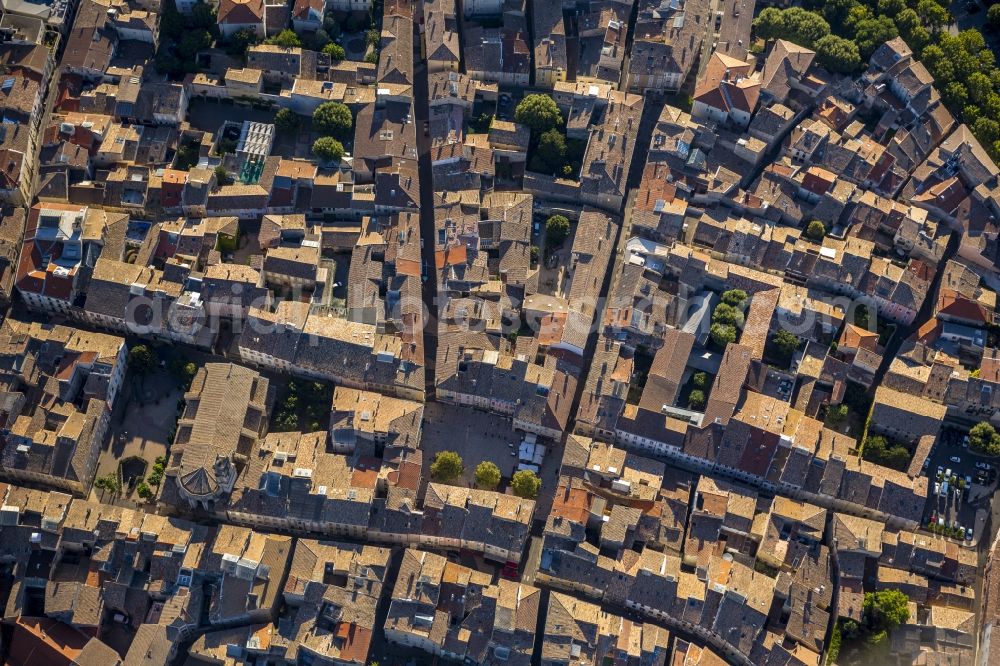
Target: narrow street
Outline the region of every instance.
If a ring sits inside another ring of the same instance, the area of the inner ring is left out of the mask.
[[[420,180],[420,234],[423,242],[422,255],[423,263],[422,282],[422,294],[425,310],[423,325],[425,388],[427,402],[435,398],[435,367],[437,351],[437,278],[435,274],[435,242],[434,193],[430,152],[430,138],[423,133],[424,123],[429,120],[428,88],[428,75],[426,63],[418,59],[414,69],[414,118],[416,125],[418,156],[418,172]],[[418,35],[416,44],[418,53],[420,40]]]

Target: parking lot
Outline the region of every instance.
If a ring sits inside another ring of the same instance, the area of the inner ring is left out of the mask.
[[[994,464],[971,451],[965,442],[966,431],[952,428],[944,428],[928,459],[925,470],[929,480],[929,495],[924,523],[925,527],[933,521],[937,524],[939,529],[960,525],[965,533],[963,541],[974,544],[980,539],[989,514],[991,497],[996,487],[998,472]],[[969,527],[972,529],[972,540],[967,539]]]

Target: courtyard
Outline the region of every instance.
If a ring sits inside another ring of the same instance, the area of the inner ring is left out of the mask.
[[[166,458],[178,416],[179,403],[183,396],[177,377],[165,367],[160,367],[143,378],[130,373],[111,418],[108,437],[98,462],[97,478],[120,474],[122,485],[121,498],[136,499],[133,495],[138,482],[149,474],[158,458]],[[95,489],[93,493],[100,495],[100,490]]]

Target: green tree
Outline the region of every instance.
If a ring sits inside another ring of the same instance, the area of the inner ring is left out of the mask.
[[[323,134],[340,138],[348,135],[353,126],[353,118],[350,110],[345,104],[330,101],[319,105],[313,113],[313,128]]]
[[[286,28],[264,42],[265,43],[285,48],[292,48],[301,47],[302,43],[297,34],[292,30]]]
[[[916,53],[920,53],[927,44],[927,41],[930,37],[922,21],[915,11],[908,7],[897,14],[895,19],[897,28],[899,28],[899,33],[910,47]],[[924,39],[921,43],[915,44],[919,39]]]
[[[994,85],[989,76],[981,72],[973,72],[968,78],[965,83],[968,92],[968,96],[971,101],[978,104],[985,101],[994,88]],[[995,8],[1000,5],[994,5]]]
[[[887,16],[881,16],[860,22],[856,27],[854,40],[862,60],[867,61],[878,46],[898,36],[898,30],[892,19]]]
[[[808,225],[804,233],[805,236],[810,239],[817,242],[821,242],[825,236],[826,232],[826,227],[820,220],[813,220]]]
[[[870,330],[870,320],[869,311],[866,305],[862,304],[858,304],[855,308],[854,313],[854,324],[860,328],[867,330]]]
[[[936,33],[951,22],[951,17],[947,10],[939,4],[933,0],[919,0],[916,9],[916,13],[922,18],[924,23],[932,32]]]
[[[476,485],[480,488],[488,490],[495,490],[499,483],[501,478],[501,473],[497,465],[489,461],[483,461],[476,466],[475,475]]]
[[[739,289],[731,289],[722,293],[721,298],[721,302],[732,307],[741,308],[748,298],[747,292]]]
[[[787,32],[787,39],[793,42],[812,49],[816,42],[830,33],[830,26],[822,16],[799,7],[791,7],[783,11],[783,18],[784,28]]]
[[[211,31],[217,30],[217,12],[215,7],[205,2],[199,2],[192,7],[191,16],[191,23],[193,27],[200,29]]]
[[[288,133],[292,133],[299,129],[300,123],[300,117],[288,108],[282,108],[275,114],[274,121],[274,125],[279,132]]]
[[[737,331],[735,326],[717,323],[713,323],[710,328],[710,335],[713,342],[720,347],[724,347],[729,343],[735,342],[737,337]]]
[[[777,353],[786,363],[790,361],[799,346],[800,342],[799,338],[789,331],[782,329],[777,332],[772,338],[772,342]]]
[[[744,322],[744,317],[743,312],[739,309],[726,303],[719,303],[716,307],[712,315],[712,322],[714,323],[736,327],[742,326]]]
[[[565,217],[561,215],[553,215],[547,219],[545,227],[547,244],[551,247],[558,247],[565,241],[570,232],[570,227],[569,220]]]
[[[867,625],[874,633],[891,631],[895,628],[907,622],[910,617],[909,610],[909,600],[905,593],[898,590],[882,590],[865,594],[863,605],[863,616]]]
[[[231,184],[233,181],[225,167],[219,164],[214,170],[216,181],[219,186],[223,186]]]
[[[547,172],[552,173],[561,168],[565,161],[567,148],[566,140],[562,133],[557,129],[553,128],[541,134],[536,152],[536,156],[544,162],[547,167]]]
[[[238,58],[245,59],[248,48],[258,42],[258,38],[255,32],[249,29],[245,29],[236,32],[227,39],[226,44],[226,51],[231,55]]]
[[[980,117],[973,123],[972,128],[977,138],[986,143],[991,144],[1000,138],[1000,122],[992,118]]]
[[[753,22],[752,26],[755,34],[758,38],[768,41],[781,38],[785,35],[785,27],[783,10],[773,7],[767,7],[762,10],[758,16]]]
[[[461,457],[455,451],[442,451],[436,454],[431,466],[431,476],[435,481],[444,482],[450,482],[459,478],[462,474],[464,470],[464,465]]]
[[[997,432],[989,423],[984,421],[972,427],[969,432],[969,445],[975,451],[992,455],[996,455],[990,452],[994,450],[998,437]]]
[[[342,143],[335,138],[327,136],[328,137],[321,137],[315,141],[312,147],[312,152],[316,157],[325,162],[336,161],[341,159],[345,153],[345,150]]]
[[[200,30],[193,30],[185,32],[180,41],[178,47],[179,52],[192,58],[198,52],[211,46],[212,42],[211,34],[206,30],[202,29]]]
[[[987,24],[991,30],[1000,31],[1000,4],[993,4],[987,11]]]
[[[529,470],[522,470],[514,473],[511,483],[511,488],[516,496],[526,499],[534,499],[538,494],[541,485],[541,481],[535,473]]]
[[[148,346],[140,344],[132,347],[129,353],[129,365],[138,376],[145,376],[152,372],[156,367],[157,361],[155,354]]]
[[[708,383],[708,377],[707,373],[703,372],[695,372],[692,378],[692,382],[694,386],[700,389],[704,389]]]
[[[154,486],[160,487],[165,470],[164,464],[156,461],[153,466],[151,471],[147,479],[148,483]]]
[[[140,482],[136,488],[136,492],[138,496],[142,499],[146,501],[152,500],[155,496],[149,485],[145,482]]]
[[[371,29],[366,32],[366,40],[367,44],[376,47],[380,45],[381,37],[379,32],[375,29]]]
[[[941,93],[943,101],[948,108],[961,109],[965,107],[968,101],[969,96],[965,85],[957,81],[952,81],[945,86]]]
[[[174,41],[180,38],[183,34],[185,30],[185,23],[184,18],[176,8],[175,0],[165,0],[161,6],[160,23],[159,28],[161,37]]]
[[[346,53],[344,49],[341,45],[332,42],[323,47],[322,52],[330,56],[333,61],[343,61],[346,57]]]
[[[896,17],[899,14],[906,9],[906,4],[904,0],[878,0],[877,7],[878,14],[892,18]]]
[[[94,486],[115,496],[120,495],[121,491],[121,486],[116,473],[109,473],[108,475],[95,479]]]
[[[827,419],[831,424],[836,425],[844,422],[849,414],[849,407],[845,404],[841,404],[834,406],[830,406],[827,411]]]
[[[704,391],[698,389],[694,389],[689,393],[688,402],[689,409],[700,411],[706,403],[706,397]]]
[[[515,110],[515,120],[519,123],[526,125],[536,134],[541,134],[562,124],[562,116],[555,102],[550,96],[542,94],[530,94],[523,98]]]
[[[856,71],[860,66],[862,61],[856,42],[833,35],[827,35],[817,41],[815,48],[818,62],[824,67],[832,72],[849,73]]]
[[[318,30],[311,33],[307,33],[303,38],[303,48],[314,51],[321,52],[326,52],[323,50],[332,43],[330,36],[324,30]]]
[[[364,58],[364,62],[371,64],[377,64],[379,55],[377,49],[374,49],[366,54]]]

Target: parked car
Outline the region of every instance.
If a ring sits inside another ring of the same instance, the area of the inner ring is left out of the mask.
[[[970,542],[973,538],[973,531],[972,527],[968,527],[967,529],[966,527],[966,540]]]
[[[935,482],[934,487],[934,494],[938,496],[941,494],[940,489],[941,491],[941,487],[940,483],[936,482]]]
[[[978,469],[984,470],[988,470],[992,467],[989,463],[983,462],[977,462],[974,466]]]
[[[938,526],[943,527],[945,523],[943,516],[942,516],[940,517],[939,517],[937,522]]]
[[[948,460],[953,463],[957,464],[961,463],[961,458],[958,456],[953,456]]]

